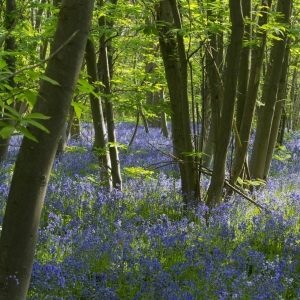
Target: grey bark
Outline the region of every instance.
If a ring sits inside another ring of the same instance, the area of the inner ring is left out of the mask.
[[[251,60],[251,49],[250,44],[252,40],[252,27],[249,21],[245,26],[244,40],[249,44],[243,46],[241,53],[240,68],[239,72],[238,85],[237,99],[236,112],[236,126],[239,131],[241,124],[243,116],[244,108],[246,100],[246,95],[248,90],[248,86],[250,74]],[[248,1],[242,1],[242,8],[244,17],[251,21],[252,0]],[[237,142],[236,145],[237,147]]]
[[[53,85],[46,81],[41,81],[40,92],[32,112],[41,113],[52,118],[40,122],[49,130],[50,134],[45,133],[36,127],[29,126],[28,130],[36,137],[39,143],[35,142],[24,137],[17,159],[8,197],[0,242],[0,298],[4,300],[25,300],[29,284],[37,238],[41,212],[51,170],[56,151],[70,105],[82,62],[94,4],[94,0],[79,0],[75,2],[71,0],[63,0],[59,14],[57,28],[52,48],[52,53],[74,34],[73,39],[55,56],[48,63],[45,75],[57,81],[60,85]]]
[[[169,91],[171,106],[172,136],[174,153],[177,158],[184,162],[179,164],[183,196],[186,205],[190,200],[191,193],[194,193],[194,197],[198,197],[196,187],[196,173],[194,169],[193,157],[184,156],[183,152],[193,153],[191,136],[187,89],[187,61],[184,46],[183,37],[179,35],[175,36],[169,33],[170,28],[168,24],[164,24],[164,26],[159,26],[158,29],[160,33],[159,40],[161,53],[164,65],[167,82]],[[181,29],[181,21],[179,17],[178,10],[175,1],[164,0],[160,2],[157,8],[157,19],[164,22],[175,23],[177,28]]]
[[[169,133],[167,125],[167,120],[166,113],[163,111],[161,111],[161,124],[162,132],[164,136],[164,137],[168,138],[169,137]],[[165,97],[164,93],[164,89],[161,89],[159,93],[160,97],[160,100],[163,101],[164,101]]]
[[[115,131],[114,114],[113,109],[113,105],[110,99],[111,93],[110,74],[108,57],[106,41],[106,36],[103,32],[100,38],[100,51],[99,56],[101,64],[101,68],[100,72],[102,81],[104,85],[103,91],[105,95],[103,98],[105,102],[107,126],[108,134],[109,150],[111,162],[111,167],[112,181],[113,187],[122,190],[122,179],[120,169],[120,163],[119,159],[117,143]],[[99,25],[104,27],[106,23],[104,15],[99,18]],[[103,0],[99,0],[99,5],[103,7]]]
[[[96,150],[98,157],[100,169],[100,176],[101,184],[111,189],[112,185],[110,172],[111,166],[110,158],[108,150],[108,142],[102,107],[101,99],[97,98],[92,94],[90,94],[90,102],[92,114],[94,128],[95,134],[95,139],[94,146]],[[94,84],[95,82],[99,81],[98,76],[96,58],[96,53],[94,43],[88,39],[86,47],[86,59],[88,78],[90,84]],[[95,90],[98,94],[100,91],[99,86],[95,85]]]
[[[228,47],[226,59],[226,69],[224,89],[224,100],[222,108],[222,112],[220,122],[220,126],[218,131],[213,169],[211,181],[208,191],[207,198],[207,205],[211,208],[220,203],[222,198],[222,194],[225,177],[225,172],[227,153],[233,122],[234,110],[238,76],[240,57],[242,46],[244,30],[244,22],[240,0],[230,0],[229,2],[231,22],[232,22],[231,37],[230,43]]]
[[[254,45],[252,51],[251,67],[247,93],[246,96],[246,100],[243,108],[243,112],[241,120],[241,123],[238,128],[239,135],[242,145],[237,145],[235,150],[233,163],[232,163],[230,180],[231,184],[235,184],[238,178],[241,173],[246,160],[246,156],[247,156],[250,138],[255,109],[258,91],[260,83],[261,72],[266,44],[267,32],[258,32],[255,38],[259,41],[259,45]],[[268,23],[269,8],[264,7],[258,21],[259,26],[262,26]],[[272,0],[268,0],[268,7],[271,7]],[[264,4],[264,0],[263,0],[262,5]]]
[[[271,165],[273,154],[277,139],[280,123],[282,113],[284,106],[286,96],[287,78],[289,66],[290,49],[288,45],[285,50],[285,54],[284,61],[282,67],[277,96],[272,124],[266,158],[263,177],[267,179]]]
[[[265,79],[265,84],[262,93],[262,102],[266,104],[260,108],[261,110],[258,116],[257,130],[254,142],[250,168],[251,175],[255,178],[265,179],[264,174],[265,165],[271,130],[277,96],[278,89],[284,57],[287,40],[286,35],[280,40],[275,40],[271,50],[270,59]],[[292,0],[279,0],[277,6],[277,11],[282,13],[283,17],[279,16],[278,22],[283,22],[288,24],[290,17]]]
[[[206,55],[207,74],[207,78],[209,90],[210,97],[211,117],[209,129],[208,139],[206,143],[205,142],[204,153],[202,159],[202,164],[206,167],[210,167],[214,154],[217,136],[217,134],[219,127],[221,115],[221,110],[223,94],[223,88],[224,90],[220,69],[220,57],[222,54],[218,47],[218,38],[216,33],[209,33],[210,40]],[[211,9],[207,11],[208,19],[213,23],[217,17]],[[213,4],[216,1],[212,1]]]

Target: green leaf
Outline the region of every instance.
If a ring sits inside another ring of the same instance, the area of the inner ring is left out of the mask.
[[[241,185],[245,182],[239,177],[237,178],[237,182]]]
[[[28,101],[30,107],[31,109],[34,105],[36,101],[37,93],[30,90],[25,90],[24,93],[25,96],[27,101]]]
[[[124,170],[128,175],[133,176],[148,176],[154,173],[154,171],[146,170],[141,167],[125,167]]]
[[[74,106],[75,113],[77,118],[80,119],[81,118],[82,110],[79,106]]]
[[[44,114],[38,113],[31,113],[27,114],[24,118],[23,116],[23,119],[42,119],[47,120],[45,119],[50,119],[51,117],[43,115]]]
[[[92,89],[90,87],[82,86],[79,85],[77,88],[78,88],[78,90],[84,93],[91,93]]]
[[[28,120],[22,120],[20,124],[22,125],[25,122],[29,124],[31,124],[36,127],[37,127],[42,130],[46,132],[46,133],[50,133],[48,129],[41,124],[36,121],[31,119],[26,119]]]
[[[201,152],[182,152],[180,153],[186,156],[192,156],[196,157],[201,158],[204,153],[205,156],[205,153]]]
[[[18,111],[17,111],[13,108],[7,105],[4,105],[4,108],[10,112],[19,119],[21,118],[21,116]]]
[[[5,139],[11,136],[11,134],[12,136],[15,130],[15,127],[10,125],[9,125],[7,126],[6,126],[3,128],[2,129],[0,132],[1,137],[4,139]]]
[[[23,134],[24,134],[24,136],[31,140],[36,141],[34,142],[38,142],[38,140],[24,127],[19,127],[18,130],[20,132]]]
[[[116,142],[115,143],[111,142],[108,142],[110,148],[111,147],[116,147],[120,149],[127,150],[128,148],[128,146],[124,144]]]
[[[88,110],[89,108],[89,107],[83,104],[78,102],[72,101],[71,104],[74,107],[75,113],[78,119],[82,118],[81,117],[82,111]]]
[[[57,85],[60,86],[60,84],[56,81],[52,79],[45,75],[40,75],[39,77],[44,80],[53,84],[53,85]]]
[[[81,86],[84,86],[90,88],[94,88],[89,84],[88,80],[80,78],[78,80],[78,84],[79,82]]]
[[[0,59],[0,69],[3,69],[7,64],[5,60],[4,59]]]
[[[95,184],[99,184],[98,183],[91,175],[88,175],[87,178],[88,180]]]
[[[40,74],[39,73],[32,70],[27,70],[26,73],[26,75],[28,75],[30,79],[37,80],[40,76]]]

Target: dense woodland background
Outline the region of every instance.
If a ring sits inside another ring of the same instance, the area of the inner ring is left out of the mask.
[[[40,225],[43,205],[54,162],[66,160],[72,149],[80,153],[82,135],[89,136],[90,160],[96,159],[90,181],[108,195],[125,192],[124,181],[129,175],[151,177],[155,169],[172,167],[169,173],[178,181],[174,188],[181,204],[184,218],[201,207],[206,209],[203,217],[206,223],[223,202],[228,203],[238,195],[258,211],[267,210],[257,195],[267,184],[273,162],[295,160],[285,143],[300,126],[299,51],[299,2],[290,0],[178,1],[174,0],[152,1],[89,0],[37,1],[1,0],[0,5],[0,109],[0,158],[3,187],[4,215],[0,243],[0,297],[4,299],[25,299],[28,291]],[[145,147],[153,149],[162,156],[152,159],[146,166],[137,154]],[[129,138],[122,142],[115,124],[131,125]],[[121,157],[126,154],[134,157],[136,164],[123,166]],[[21,142],[15,136],[24,136],[18,154],[11,150],[14,144]],[[142,130],[144,138],[139,142],[140,150],[132,151]],[[16,164],[6,168],[6,164],[17,156]],[[11,179],[5,178],[8,169],[14,171]],[[130,293],[122,290],[118,296],[127,298]],[[9,180],[9,194],[4,188],[6,180]],[[154,141],[150,137],[152,129],[156,132]],[[92,128],[86,133],[84,127],[92,124]],[[294,289],[291,298],[298,293]]]

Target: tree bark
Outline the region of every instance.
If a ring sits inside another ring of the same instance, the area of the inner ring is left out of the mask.
[[[233,164],[232,162],[230,181],[232,185],[234,185],[242,171],[246,158],[248,150],[251,132],[257,97],[260,81],[261,72],[266,44],[267,32],[258,32],[256,38],[260,42],[259,45],[254,45],[252,50],[252,54],[251,67],[247,93],[246,96],[246,100],[243,108],[243,112],[241,120],[241,123],[238,128],[239,130],[239,135],[242,145],[237,145],[235,150]],[[264,7],[262,10],[262,14],[259,18],[258,23],[260,27],[268,23],[269,10],[271,7],[272,0],[268,0],[268,7]],[[266,2],[263,0],[262,5]]]
[[[221,52],[218,48],[218,35],[215,33],[209,33],[210,40],[206,55],[207,77],[210,97],[211,117],[208,136],[208,142],[205,143],[204,152],[202,159],[202,164],[206,167],[210,167],[214,154],[217,136],[217,134],[219,127],[221,115],[221,111],[223,95],[223,91],[224,89],[220,69],[220,56],[222,56]],[[210,9],[207,11],[208,19],[210,22],[214,23],[218,16],[213,13],[213,10]],[[210,2],[215,3],[215,0]]]
[[[117,143],[115,131],[114,114],[113,109],[113,105],[110,99],[111,93],[110,74],[108,57],[106,41],[106,36],[103,32],[100,38],[100,50],[99,57],[101,64],[101,68],[100,72],[102,81],[104,85],[103,91],[106,96],[103,97],[105,101],[106,115],[108,134],[109,150],[111,162],[111,167],[112,181],[113,187],[122,190],[122,179],[120,169],[120,163],[119,159]],[[99,18],[99,25],[104,27],[106,23],[104,15]],[[103,7],[103,0],[99,0],[99,5]]]
[[[175,156],[183,162],[179,164],[183,196],[186,204],[192,199],[195,200],[198,196],[196,188],[196,174],[194,167],[193,157],[184,155],[183,152],[192,153],[193,151],[191,136],[187,88],[187,60],[184,47],[183,37],[178,34],[176,37],[169,33],[170,28],[167,23],[163,26],[157,26],[160,33],[159,41],[161,53],[164,64],[165,72],[169,91],[171,106],[172,135],[174,152]],[[157,20],[170,23],[175,22],[177,28],[181,29],[181,21],[179,17],[177,5],[175,1],[164,0],[159,3],[160,7],[157,10]],[[191,199],[191,194],[194,194]]]
[[[288,45],[285,50],[285,54],[284,61],[282,67],[281,74],[275,107],[274,115],[273,117],[268,148],[267,151],[266,160],[265,164],[263,177],[267,179],[269,172],[270,168],[274,150],[276,144],[280,123],[282,113],[284,106],[286,96],[287,78],[289,66],[290,49]]]
[[[111,165],[108,149],[107,150],[108,145],[107,134],[103,115],[101,99],[97,98],[92,94],[90,94],[90,102],[92,114],[94,129],[95,133],[95,137],[94,148],[95,146],[98,157],[100,169],[100,178],[102,185],[111,189],[112,185],[110,173]],[[93,42],[88,39],[86,47],[86,59],[88,78],[90,84],[94,84],[95,82],[99,81],[98,76],[97,68],[95,47]],[[95,86],[95,90],[97,93],[100,92],[99,86]]]
[[[241,53],[240,68],[239,72],[238,85],[237,99],[236,112],[236,126],[239,131],[241,124],[243,116],[244,108],[246,100],[246,96],[248,88],[250,74],[251,60],[251,49],[250,44],[252,40],[252,27],[249,21],[245,26],[245,36],[244,40],[249,44],[243,46]],[[252,0],[247,1],[242,1],[242,8],[244,17],[251,21]]]
[[[164,137],[169,138],[169,133],[167,125],[167,120],[166,113],[163,111],[161,111],[161,124],[162,132],[164,136]],[[160,100],[164,102],[165,97],[164,94],[164,89],[162,88],[159,93],[160,97]]]
[[[94,0],[79,0],[75,2],[71,0],[64,0],[62,3],[52,49],[52,53],[72,36],[72,40],[48,62],[45,75],[56,81],[61,85],[53,85],[46,81],[41,81],[41,85],[33,113],[41,113],[51,118],[40,122],[51,132],[48,134],[36,127],[29,126],[28,130],[40,141],[37,143],[24,137],[17,159],[6,206],[0,243],[0,298],[10,300],[26,298],[34,256],[42,207],[54,158],[61,134],[63,130],[82,62],[94,4]]]
[[[216,144],[214,164],[211,181],[208,191],[207,200],[207,205],[211,208],[220,203],[222,198],[222,194],[225,177],[225,172],[228,144],[229,144],[233,121],[235,101],[239,67],[240,57],[242,46],[244,30],[244,22],[240,0],[229,0],[230,14],[232,24],[231,37],[227,52],[226,61],[227,66],[226,69],[224,89],[224,100],[222,108],[222,111]]]
[[[265,165],[271,130],[277,96],[278,89],[284,57],[287,40],[286,36],[279,40],[275,40],[271,50],[270,60],[265,79],[265,84],[262,93],[262,102],[266,104],[260,108],[261,110],[258,116],[257,130],[254,142],[252,155],[251,159],[250,170],[252,177],[257,178],[264,179],[264,173]],[[279,0],[277,6],[277,11],[282,13],[283,17],[278,17],[278,22],[283,22],[288,24],[290,19],[292,0]]]

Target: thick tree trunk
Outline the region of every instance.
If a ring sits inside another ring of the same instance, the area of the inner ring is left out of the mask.
[[[262,93],[262,102],[266,104],[260,108],[261,110],[258,116],[257,130],[254,142],[251,160],[250,171],[253,177],[256,178],[264,179],[264,173],[265,165],[271,130],[277,96],[278,89],[284,57],[287,40],[287,36],[280,40],[275,40],[271,50],[270,60],[265,79],[265,84]],[[288,24],[290,17],[292,0],[278,0],[277,11],[283,14],[283,17],[280,17],[278,21]]]
[[[95,133],[95,137],[94,148],[95,146],[98,157],[100,169],[100,176],[101,184],[111,189],[112,183],[110,174],[111,164],[108,149],[107,138],[107,134],[103,115],[101,99],[97,98],[92,94],[90,94],[90,102],[92,114],[94,129]],[[90,84],[94,84],[94,83],[99,81],[98,76],[97,68],[95,47],[93,42],[88,39],[86,47],[86,57],[87,71],[89,76],[88,79]],[[96,92],[99,92],[99,86],[95,86]]]
[[[255,109],[258,91],[260,83],[260,79],[266,43],[267,33],[263,32],[264,33],[258,33],[256,38],[261,41],[259,45],[253,46],[252,53],[251,68],[247,94],[246,95],[246,100],[243,109],[243,114],[241,119],[241,123],[238,128],[239,130],[239,136],[242,143],[241,148],[238,144],[235,150],[233,163],[232,163],[230,180],[233,185],[235,184],[243,168],[247,156],[251,132],[252,125]],[[272,0],[268,0],[268,8],[264,7],[261,15],[258,22],[259,26],[262,26],[268,23],[269,7],[270,9]],[[264,5],[264,0],[263,0],[262,5]]]
[[[27,292],[32,268],[41,212],[51,170],[56,151],[70,105],[82,62],[94,4],[94,0],[77,0],[75,4],[73,0],[63,0],[59,14],[57,28],[52,48],[52,53],[72,36],[72,40],[49,61],[45,74],[61,85],[53,85],[46,81],[42,81],[38,97],[32,113],[41,113],[51,118],[40,122],[49,130],[50,134],[45,133],[36,127],[29,126],[28,130],[40,141],[37,143],[24,137],[17,159],[10,189],[4,218],[0,243],[0,298],[5,300],[26,299]]]
[[[176,38],[168,32],[170,28],[167,24],[164,26],[159,26],[160,36],[159,40],[161,53],[163,59],[166,77],[169,91],[171,106],[172,136],[174,153],[183,163],[179,164],[181,178],[182,190],[185,203],[189,203],[191,194],[194,193],[193,197],[198,198],[196,186],[196,173],[194,169],[193,157],[184,155],[183,152],[192,153],[193,151],[191,136],[187,89],[187,60],[185,54],[183,39],[179,34]],[[179,30],[181,25],[177,7],[175,1],[164,0],[160,2],[160,6],[157,10],[158,14],[158,21],[173,23],[174,17],[176,26]]]
[[[233,122],[234,110],[236,93],[239,67],[240,57],[242,47],[244,28],[244,22],[240,0],[229,0],[230,11],[230,15],[232,23],[231,39],[228,47],[226,59],[227,66],[226,69],[224,91],[224,100],[222,108],[222,112],[220,121],[220,125],[217,137],[214,164],[211,181],[208,191],[207,200],[207,205],[211,208],[220,203],[222,198],[222,194],[225,177],[225,170],[228,146],[230,138]]]
[[[16,4],[15,0],[6,0],[5,24],[5,27],[8,31],[12,27],[15,21],[16,8]],[[0,162],[6,159],[9,146],[10,138],[2,138],[0,135]],[[14,35],[10,35],[5,41],[5,48],[4,50],[9,52],[15,50],[15,39]],[[8,56],[4,58],[6,59],[7,66],[12,73],[16,71],[15,60],[15,56]],[[9,125],[14,126],[14,121],[9,119],[5,116],[1,117],[1,110],[0,112],[0,121],[3,121]],[[8,85],[13,88],[15,85],[13,77],[8,80]],[[11,106],[15,105],[13,101]],[[5,112],[9,113],[5,108]],[[1,131],[1,126],[0,129]]]
[[[100,72],[102,81],[104,85],[103,91],[106,96],[103,97],[105,101],[106,115],[108,135],[109,149],[111,164],[112,183],[114,188],[122,190],[122,179],[120,169],[120,163],[119,159],[117,143],[115,131],[114,115],[113,108],[113,104],[109,98],[111,94],[110,74],[108,56],[107,52],[106,37],[105,33],[103,33],[100,38],[100,56],[101,68]],[[99,18],[99,25],[104,27],[106,23],[104,15]],[[99,5],[103,7],[103,0],[99,0]]]

